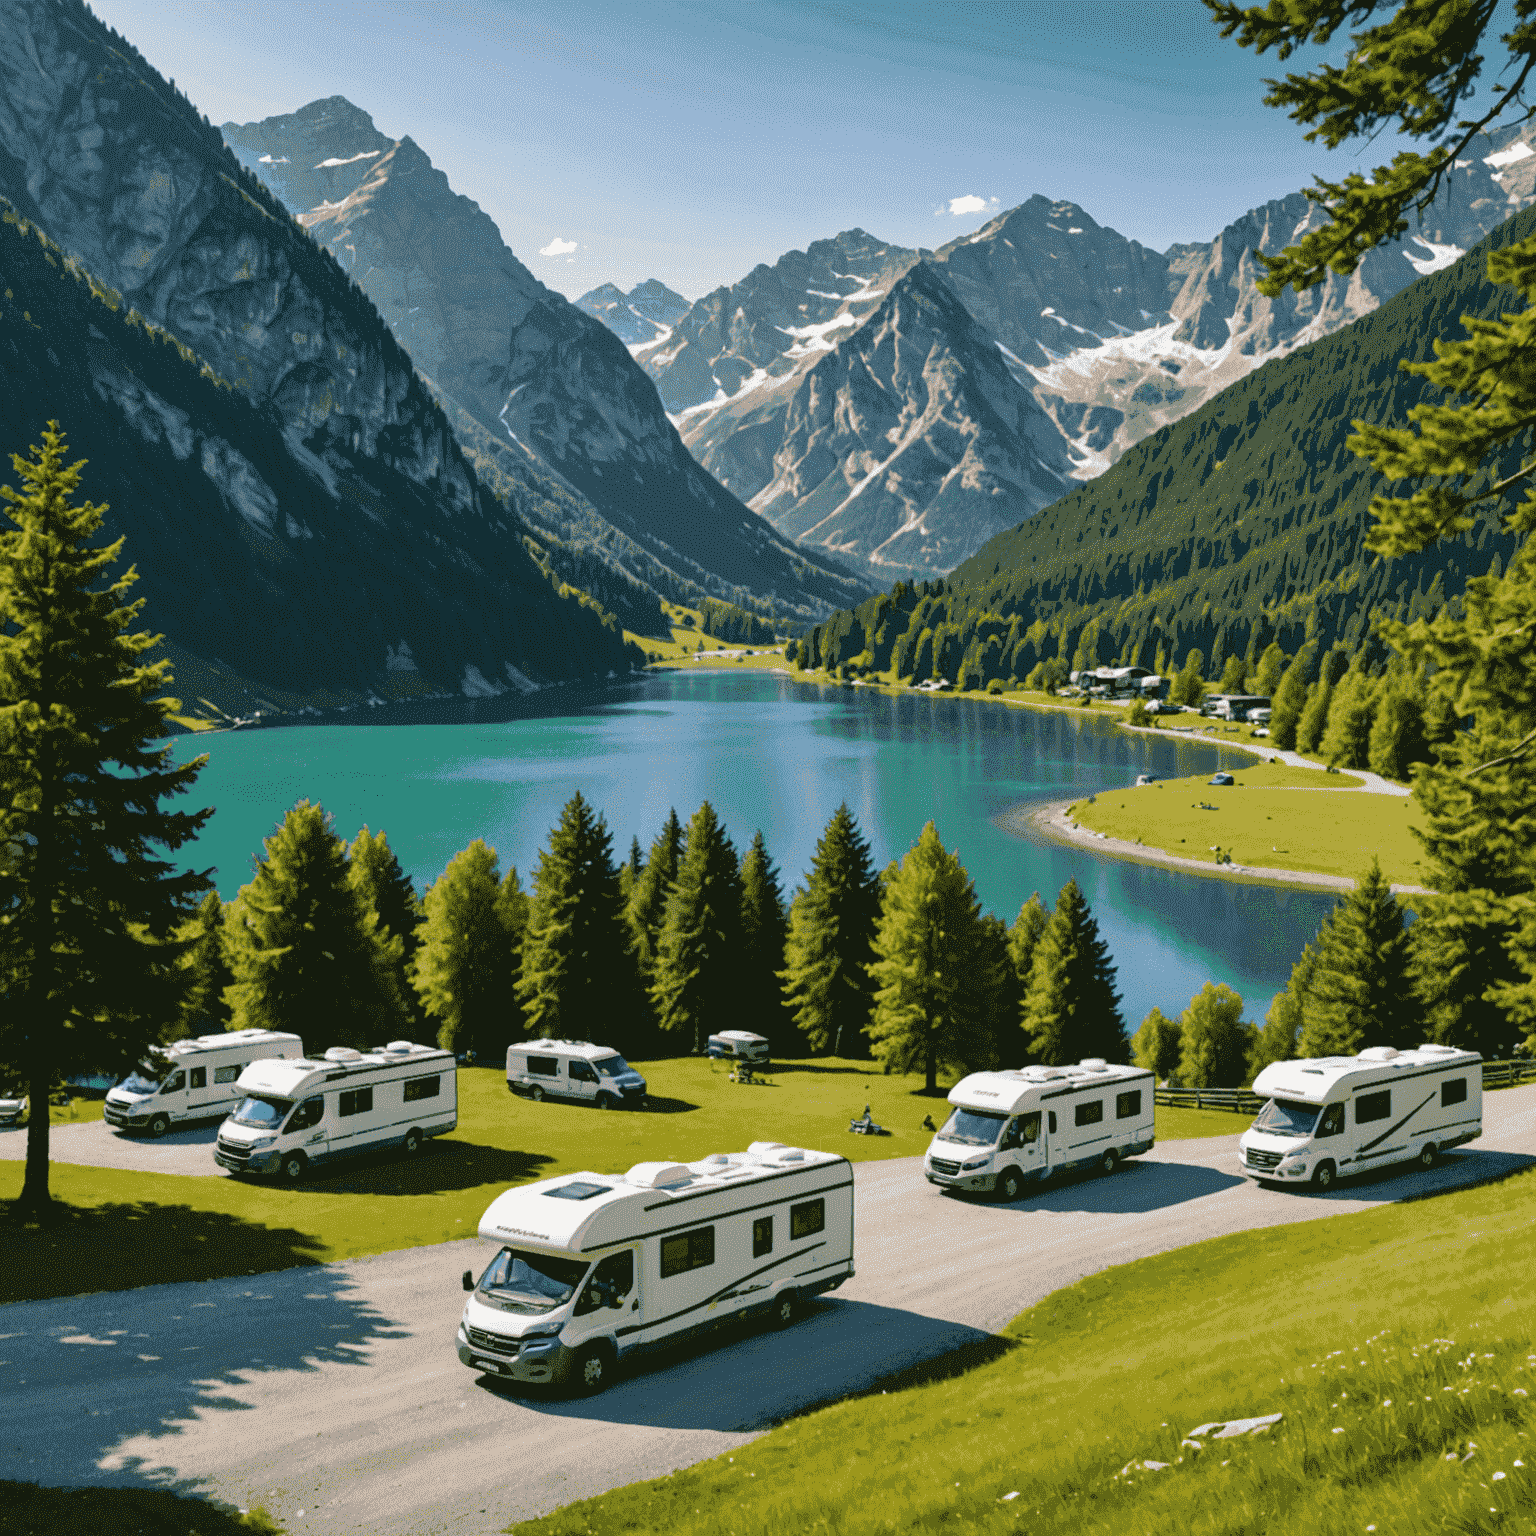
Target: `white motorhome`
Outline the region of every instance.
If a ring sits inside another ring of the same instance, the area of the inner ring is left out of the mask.
[[[310,1165],[395,1145],[413,1155],[426,1139],[452,1131],[457,1125],[457,1065],[452,1051],[397,1040],[367,1054],[345,1047],[331,1048],[322,1060],[305,1059],[255,1062],[239,1079],[242,1101],[220,1128],[214,1156],[219,1164],[233,1172],[277,1173],[291,1182],[302,1178]]]
[[[490,1204],[479,1225],[479,1236],[504,1245],[478,1279],[467,1270],[462,1281],[470,1292],[456,1336],[459,1360],[473,1369],[520,1382],[561,1382],[585,1393],[602,1388],[620,1359],[757,1314],[787,1325],[809,1297],[835,1288],[853,1276],[853,1170],[842,1155],[755,1141],[745,1153],[717,1154],[693,1163],[642,1162],[623,1175],[573,1174],[510,1189]]]
[[[297,1034],[248,1028],[179,1040],[153,1050],[122,1083],[107,1092],[103,1115],[108,1124],[132,1130],[144,1130],[153,1137],[163,1136],[174,1123],[221,1118],[240,1102],[239,1077],[250,1064],[261,1060],[302,1057],[304,1044]]]
[[[1445,1149],[1476,1139],[1482,1132],[1482,1063],[1478,1053],[1440,1045],[1422,1045],[1412,1051],[1373,1046],[1354,1056],[1284,1061],[1265,1067],[1254,1081],[1254,1092],[1268,1100],[1239,1142],[1243,1173],[1258,1182],[1307,1181],[1324,1190],[1338,1178],[1393,1163],[1416,1160],[1427,1169]]]
[[[705,1053],[712,1058],[744,1063],[767,1071],[771,1065],[771,1046],[767,1038],[759,1034],[740,1030],[727,1030],[708,1036]]]
[[[508,1050],[506,1064],[508,1088],[513,1094],[539,1101],[549,1097],[563,1097],[593,1104],[598,1108],[643,1107],[647,1091],[646,1080],[613,1049],[588,1042],[546,1038],[512,1045]]]
[[[1005,1201],[1017,1200],[1027,1185],[1068,1169],[1097,1166],[1108,1175],[1121,1160],[1150,1150],[1154,1143],[1154,1075],[1140,1067],[1112,1065],[1091,1057],[1074,1066],[1037,1066],[969,1074],[948,1093],[952,1114],[935,1135],[925,1157],[925,1176],[931,1184],[964,1191],[994,1191]]]

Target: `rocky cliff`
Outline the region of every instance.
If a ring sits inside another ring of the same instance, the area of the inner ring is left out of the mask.
[[[575,301],[577,307],[603,323],[624,341],[632,351],[667,339],[675,322],[690,309],[689,301],[657,280],[650,279],[636,285],[627,295],[614,284],[603,284]]]

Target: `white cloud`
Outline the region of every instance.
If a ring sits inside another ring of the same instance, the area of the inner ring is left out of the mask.
[[[564,255],[568,255],[578,249],[577,242],[564,240],[556,235],[549,244],[539,250],[538,254],[545,257],[554,257]]]
[[[971,194],[951,198],[946,206],[941,206],[935,213],[941,215],[946,211],[953,216],[958,217],[995,211],[1000,205],[997,197],[984,198]]]

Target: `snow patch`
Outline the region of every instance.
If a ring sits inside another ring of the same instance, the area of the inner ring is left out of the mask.
[[[1447,268],[1465,254],[1462,248],[1453,244],[1440,245],[1427,240],[1418,235],[1412,235],[1412,239],[1430,254],[1426,256],[1406,249],[1401,253],[1421,276]]]
[[[403,637],[398,650],[386,645],[385,672],[414,672],[418,671],[411,649]]]
[[[1483,158],[1484,164],[1501,169],[1530,157],[1535,153],[1529,145],[1523,141],[1518,141],[1504,150]]]
[[[848,313],[841,313],[827,321],[801,327],[774,327],[781,332],[795,339],[795,344],[786,350],[783,355],[793,358],[807,356],[813,353],[831,351],[837,343],[829,339],[830,332],[846,328],[855,328],[861,323],[858,317]]]
[[[477,667],[466,662],[461,688],[463,695],[470,698],[482,698],[497,697],[505,691],[502,687],[487,680]]]
[[[283,156],[274,158],[270,155],[264,155],[259,158],[259,163],[266,164],[281,164],[290,163],[289,157]]]
[[[1070,235],[1077,235],[1084,232],[1083,228],[1079,227],[1069,227],[1067,231]]]
[[[538,690],[540,686],[507,661],[504,665],[504,671],[514,687],[521,693],[527,694]]]
[[[336,168],[355,163],[359,161],[376,157],[382,153],[378,150],[360,152],[352,157],[344,158],[329,158],[316,165],[314,169],[323,169]]]

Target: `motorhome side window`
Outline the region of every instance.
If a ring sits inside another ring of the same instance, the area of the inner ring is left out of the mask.
[[[710,1225],[662,1239],[660,1247],[660,1272],[662,1278],[667,1278],[699,1268],[711,1266],[714,1261],[714,1229]]]
[[[441,1076],[432,1076],[409,1079],[404,1084],[404,1102],[411,1102],[439,1096],[441,1087]]]
[[[319,1123],[323,1117],[324,1107],[323,1097],[316,1096],[303,1101],[294,1112],[286,1128],[290,1132],[301,1131]]]
[[[240,1064],[215,1068],[215,1085],[236,1082],[243,1068]]]
[[[1118,1094],[1116,1100],[1116,1118],[1122,1118],[1135,1117],[1140,1115],[1142,1095],[1141,1090],[1134,1090]]]
[[[823,1231],[825,1226],[824,1198],[793,1205],[790,1214],[792,1241]]]
[[[1328,1137],[1341,1134],[1344,1126],[1344,1104],[1335,1104],[1326,1107],[1319,1121],[1315,1134],[1319,1137]]]
[[[555,1077],[559,1075],[559,1063],[558,1058],[546,1056],[537,1056],[529,1055],[528,1060],[528,1072],[532,1075]]]
[[[771,1253],[773,1248],[773,1218],[769,1216],[755,1219],[753,1223],[753,1258],[761,1257]]]
[[[159,1090],[163,1093],[180,1092],[185,1086],[185,1072],[177,1071],[164,1081]]]
[[[1048,1128],[1050,1133],[1056,1133],[1057,1129],[1057,1115],[1053,1110],[1048,1113]]]
[[[573,1060],[568,1064],[568,1073],[571,1080],[575,1081],[593,1083],[597,1081],[596,1074],[591,1065],[585,1061]]]
[[[1389,1089],[1373,1093],[1360,1095],[1356,1100],[1356,1124],[1363,1124],[1390,1118],[1391,1110],[1391,1095]]]
[[[207,1067],[190,1068],[190,1088],[195,1089],[205,1088],[207,1084]]]
[[[1441,1107],[1448,1107],[1465,1102],[1467,1098],[1467,1083],[1465,1078],[1444,1081],[1441,1086]]]
[[[373,1104],[373,1089],[369,1086],[339,1093],[339,1114],[344,1117],[372,1111]]]
[[[1094,1101],[1079,1104],[1075,1106],[1075,1124],[1080,1127],[1102,1122],[1104,1113],[1104,1106],[1103,1101]]]

